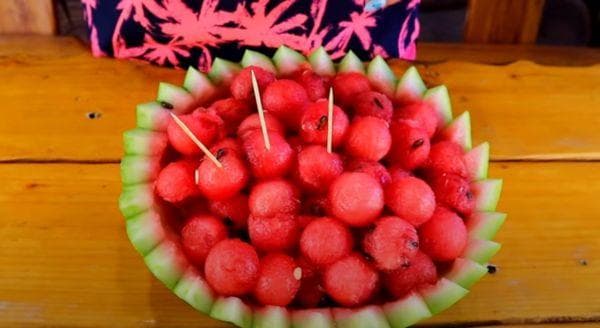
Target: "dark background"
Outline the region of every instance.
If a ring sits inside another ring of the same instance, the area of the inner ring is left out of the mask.
[[[537,44],[555,45],[586,46],[600,47],[600,0],[546,0],[545,6],[538,36]],[[467,4],[467,0],[422,0],[420,11],[421,29],[420,41],[427,42],[462,42],[463,29]],[[82,8],[79,0],[59,0],[58,13],[60,35],[75,35],[83,39],[87,38],[86,28],[82,18]]]

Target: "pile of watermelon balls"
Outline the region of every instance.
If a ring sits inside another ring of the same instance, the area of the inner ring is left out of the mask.
[[[256,304],[305,307],[332,305],[350,307],[400,298],[419,286],[436,282],[440,268],[446,267],[466,248],[467,232],[461,216],[468,216],[474,205],[468,182],[463,149],[456,144],[445,140],[438,131],[438,119],[432,107],[425,102],[395,103],[385,95],[374,90],[366,76],[358,73],[342,73],[332,77],[323,77],[306,68],[284,79],[258,67],[251,66],[242,70],[232,81],[228,90],[220,90],[219,100],[179,117],[197,138],[216,156],[222,167],[207,159],[198,147],[173,120],[167,128],[170,147],[175,154],[161,171],[155,185],[156,193],[164,200],[175,205],[182,213],[181,243],[187,257],[204,275],[209,285],[220,295],[239,296]],[[266,148],[251,82],[251,70],[255,73],[261,95],[270,147]],[[326,149],[328,129],[328,93],[331,85],[335,98],[332,128],[333,153]]]

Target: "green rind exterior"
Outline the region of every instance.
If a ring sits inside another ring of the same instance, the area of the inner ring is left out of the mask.
[[[130,241],[134,247],[142,256],[146,255],[165,239],[166,235],[162,222],[160,214],[151,208],[150,210],[146,211],[126,220],[126,230]]]
[[[433,105],[438,117],[440,127],[446,126],[452,119],[452,108],[450,99],[448,91],[445,85],[440,85],[427,90],[424,95],[423,99]]]
[[[367,67],[367,75],[373,86],[374,86],[381,92],[391,97],[394,95],[398,81],[394,73],[384,59],[380,56],[376,56],[373,60],[370,61]]]
[[[173,289],[179,280],[190,266],[179,245],[172,241],[164,240],[161,244],[157,245],[153,250],[144,257],[144,261],[146,265],[156,278],[165,284],[169,289]]]
[[[349,51],[343,58],[340,62],[338,66],[338,72],[342,73],[355,72],[365,74],[365,69],[364,64],[353,51]]]
[[[236,297],[219,297],[214,303],[210,312],[211,317],[219,320],[231,323],[244,328],[251,328],[253,320],[253,313],[251,308],[240,299]]]
[[[253,328],[287,328],[291,327],[290,315],[287,309],[283,307],[277,306],[265,306],[261,308],[255,309],[253,319]]]
[[[161,132],[156,132],[137,128],[123,132],[123,139],[124,153],[127,155],[143,155],[150,156],[163,154],[166,148],[168,143],[166,134]]]
[[[197,105],[202,105],[206,103],[213,98],[216,93],[216,88],[211,81],[209,77],[205,74],[201,72],[190,66],[187,71],[183,84],[183,88],[187,90],[194,98]]]
[[[487,240],[471,239],[468,243],[466,248],[462,256],[463,258],[470,259],[476,262],[481,264],[485,264],[489,262],[492,257],[497,254],[502,245],[496,242]]]
[[[209,77],[214,84],[229,84],[236,74],[241,70],[241,66],[239,64],[220,58],[216,57],[213,61],[211,69],[208,73]]]
[[[275,53],[273,57],[273,62],[274,62],[278,72],[282,75],[287,75],[292,73],[299,69],[301,65],[307,62],[306,57],[294,50],[285,46],[280,46]]]
[[[137,105],[136,110],[136,119],[137,127],[140,128],[155,131],[164,131],[167,129],[169,122],[169,117],[170,111],[164,108],[160,103],[155,101]]]
[[[410,66],[406,71],[398,83],[395,94],[396,99],[418,99],[422,98],[427,89],[427,88],[418,71],[415,66]]]
[[[335,328],[335,323],[331,311],[327,308],[321,308],[319,309],[295,310],[292,313],[292,328]]]
[[[486,211],[490,212],[495,211],[499,200],[502,188],[503,181],[500,179],[486,179],[477,181],[471,183],[471,190],[475,197],[475,211]]]
[[[165,82],[161,82],[159,85],[157,95],[157,101],[160,103],[167,103],[173,106],[173,112],[177,114],[184,114],[189,112],[193,110],[196,102],[194,98],[188,91],[181,87]]]
[[[156,156],[149,157],[145,156],[130,155],[124,157],[121,161],[120,165],[121,179],[123,185],[129,185],[142,183],[152,181],[156,178],[160,170],[160,157]]]
[[[371,305],[373,306],[368,306],[358,309],[334,309],[332,310],[336,323],[336,328],[391,328],[380,306]]]
[[[314,72],[320,75],[330,76],[335,75],[336,72],[334,62],[323,47],[318,47],[310,56],[309,54],[308,60]]]
[[[486,179],[488,174],[489,162],[489,142],[485,142],[470,150],[465,156],[465,162],[470,176],[472,180],[479,180]]]
[[[466,226],[468,231],[469,237],[474,239],[491,240],[493,239],[504,223],[506,219],[506,214],[498,212],[474,212],[466,221]]]
[[[255,66],[260,67],[275,74],[277,73],[277,69],[271,59],[267,56],[261,53],[251,50],[247,49],[244,53],[240,63],[241,63],[242,67]]]
[[[468,290],[453,282],[442,277],[435,285],[427,286],[419,291],[432,314],[438,314],[451,306],[457,302],[467,294]]]
[[[382,308],[392,328],[403,328],[408,327],[432,316],[427,305],[421,296],[416,293],[412,293],[400,300],[384,304]]]
[[[452,269],[445,275],[445,278],[454,282],[466,289],[470,289],[474,284],[487,274],[487,267],[484,266],[469,259],[457,258],[454,262]]]
[[[465,151],[469,151],[472,147],[471,128],[470,114],[467,110],[457,117],[445,128],[444,133],[449,140],[454,142],[462,146]]]
[[[119,199],[119,207],[121,212],[125,218],[130,218],[147,210],[153,207],[155,203],[153,188],[152,184],[140,184],[136,185],[124,186]]]
[[[174,287],[173,292],[180,298],[197,310],[207,314],[209,314],[215,299],[215,295],[212,289],[195,269],[190,268],[182,276]]]

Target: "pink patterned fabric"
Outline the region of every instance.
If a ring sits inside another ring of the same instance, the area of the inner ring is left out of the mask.
[[[385,8],[378,8],[375,2],[366,0],[115,0],[82,0],[85,17],[89,27],[92,52],[97,56],[113,56],[117,58],[134,58],[146,60],[159,65],[185,67],[192,65],[204,70],[209,68],[215,56],[239,61],[244,49],[249,48],[269,53],[282,44],[306,54],[322,45],[336,59],[352,50],[364,60],[376,55],[414,59],[416,54],[415,41],[420,30],[417,15],[419,0],[404,0]]]

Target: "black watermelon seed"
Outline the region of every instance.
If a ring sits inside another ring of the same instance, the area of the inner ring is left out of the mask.
[[[487,264],[487,269],[489,274],[495,274],[497,271],[497,267],[495,265],[491,264],[489,264],[488,266]]]
[[[327,122],[328,117],[325,115],[319,119],[319,120],[317,124],[317,130],[322,130],[325,126]]]
[[[170,103],[165,101],[160,101],[160,105],[164,108],[170,110],[171,110],[175,107]]]
[[[469,200],[473,199],[473,195],[471,191],[467,191],[466,194],[467,199]]]
[[[418,241],[413,241],[415,240],[409,242],[411,243],[409,244],[410,246],[411,247],[415,249],[419,247],[419,245]]]
[[[379,109],[383,109],[383,105],[379,99],[377,98],[373,98],[373,101],[378,108],[379,106]]]
[[[411,147],[414,149],[421,147],[424,143],[424,139],[420,138],[422,139],[418,139],[413,143]]]
[[[216,154],[216,158],[219,160],[224,156],[227,154],[227,150],[225,148],[221,148],[217,150]]]

